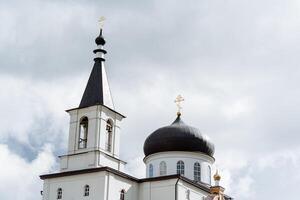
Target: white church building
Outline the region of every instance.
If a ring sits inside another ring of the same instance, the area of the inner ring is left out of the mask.
[[[95,40],[97,47],[94,51],[95,55],[93,68],[79,106],[73,109],[67,110],[70,116],[70,124],[67,154],[59,156],[60,162],[59,172],[41,175],[40,178],[44,181],[42,195],[43,200],[170,200],[227,200],[232,198],[224,194],[224,188],[218,185],[221,178],[217,172],[213,177],[215,182],[212,184],[212,166],[215,160],[213,156],[214,152],[214,146],[199,130],[184,123],[181,118],[182,113],[178,112],[175,121],[169,125],[158,129],[148,136],[144,144],[144,162],[146,166],[146,178],[137,178],[125,173],[124,168],[126,162],[120,159],[120,149],[121,129],[120,125],[125,116],[115,110],[105,70],[105,56],[106,52],[103,48],[105,44],[101,29],[100,34]]]

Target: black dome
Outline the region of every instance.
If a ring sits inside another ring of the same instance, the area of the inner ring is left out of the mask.
[[[203,136],[198,129],[187,125],[181,120],[180,115],[176,119],[171,125],[163,127],[158,129],[148,136],[144,144],[144,152],[145,156],[160,152],[173,151],[183,151],[196,152],[200,152],[212,157],[214,153],[214,145],[209,141],[205,138]]]

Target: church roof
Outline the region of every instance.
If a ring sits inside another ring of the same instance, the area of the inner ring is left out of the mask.
[[[81,108],[96,105],[105,105],[106,102],[105,102],[104,98],[110,98],[110,93],[106,94],[103,87],[105,87],[104,84],[108,87],[108,83],[103,83],[103,63],[99,60],[95,60],[95,62],[91,73],[87,84],[83,95],[80,103],[79,108]],[[113,110],[112,102],[105,106],[112,107]]]
[[[97,37],[95,41],[98,46],[98,48],[94,50],[95,55],[96,53],[96,57],[94,60],[95,62],[92,70],[87,84],[83,95],[80,103],[79,108],[82,108],[97,105],[103,105],[109,107],[109,108],[114,109],[113,101],[112,98],[105,69],[104,62],[105,62],[104,55],[106,52],[103,48],[105,41],[102,35],[102,28],[100,31],[100,35]]]
[[[144,145],[144,152],[146,157],[152,154],[161,152],[174,151],[200,152],[212,157],[214,153],[214,146],[208,139],[208,138],[201,134],[201,132],[196,128],[187,125],[183,122],[181,118],[181,114],[178,114],[177,118],[171,125],[160,128],[155,131],[146,138]]]

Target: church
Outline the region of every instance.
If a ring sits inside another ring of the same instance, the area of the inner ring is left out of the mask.
[[[124,172],[125,163],[120,157],[121,121],[126,117],[115,110],[105,68],[105,51],[104,46],[106,42],[103,36],[101,27],[99,36],[95,40],[97,48],[93,51],[95,55],[93,67],[80,103],[78,107],[66,111],[70,116],[68,146],[66,154],[59,156],[60,164],[59,172],[41,175],[43,182],[42,200],[54,200],[58,199],[67,200],[226,200],[234,199],[224,193],[224,188],[219,185],[221,177],[216,171],[212,176],[212,166],[215,160],[214,155],[214,146],[197,128],[190,126],[183,122],[180,107],[181,95],[176,99],[179,109],[174,121],[167,126],[159,128],[148,136],[144,143],[144,152],[145,156],[143,160],[146,166],[146,178],[136,178]]]

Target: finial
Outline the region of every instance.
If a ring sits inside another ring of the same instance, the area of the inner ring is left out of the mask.
[[[102,31],[105,19],[106,18],[102,16],[102,18],[101,16],[99,20],[98,20],[100,28],[100,32],[99,36],[95,39],[96,44],[99,45],[103,45],[101,46],[105,45],[105,40],[102,35]]]
[[[177,116],[180,116],[181,115],[181,111],[182,107],[181,106],[181,102],[185,101],[184,100],[184,98],[180,95],[178,95],[175,100],[174,102],[176,103],[178,109],[177,114]]]
[[[223,199],[225,199],[224,196],[224,190],[226,189],[221,186],[220,185],[219,183],[221,179],[221,177],[218,172],[218,168],[216,171],[216,172],[213,177],[215,181],[215,185],[210,187],[210,193],[216,197],[218,197],[217,199],[225,200]]]
[[[218,169],[217,169],[215,174],[214,175],[214,180],[216,181],[220,181],[221,179],[221,177],[218,173]]]

